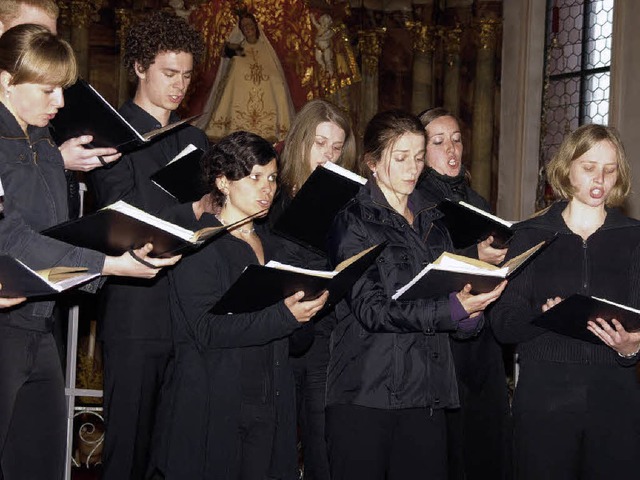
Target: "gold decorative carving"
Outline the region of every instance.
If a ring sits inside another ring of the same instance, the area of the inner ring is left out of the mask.
[[[115,11],[118,28],[117,34],[121,45],[123,45],[126,37],[127,32],[133,22],[133,17],[132,19],[133,12],[125,8],[116,8]]]
[[[434,26],[421,23],[423,22],[410,21],[406,21],[405,24],[408,30],[411,32],[413,41],[413,46],[416,51],[423,54],[435,51],[437,34],[437,28]]]
[[[62,25],[67,25],[69,21],[70,17],[69,7],[68,3],[64,2],[59,2],[59,23]]]
[[[71,11],[71,24],[72,28],[87,28],[93,20],[94,16],[102,6],[102,0],[72,0],[70,9]]]
[[[446,55],[446,61],[449,67],[454,65],[458,56],[459,56],[461,48],[462,32],[461,24],[457,23],[454,27],[442,27],[439,33],[442,40],[443,48]]]
[[[481,49],[486,50],[495,48],[496,41],[501,29],[501,21],[495,18],[482,18],[475,21],[478,34],[477,40]]]
[[[359,37],[358,42],[358,48],[362,55],[362,61],[363,71],[372,72],[377,71],[380,57],[381,56],[383,43],[386,32],[386,28],[382,27],[358,32]]]

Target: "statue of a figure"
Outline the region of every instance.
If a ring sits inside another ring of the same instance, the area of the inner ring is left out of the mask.
[[[333,77],[335,72],[332,44],[332,40],[335,34],[333,28],[333,21],[330,15],[325,13],[318,19],[310,12],[310,17],[313,24],[317,28],[317,33],[315,39],[316,48],[315,53],[315,57],[322,70],[326,72],[329,76]]]

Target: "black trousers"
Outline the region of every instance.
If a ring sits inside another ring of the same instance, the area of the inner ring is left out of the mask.
[[[326,408],[327,433],[331,474],[332,480],[403,480],[419,478],[425,480],[445,480],[447,475],[446,429],[443,411],[418,408],[395,410],[376,409],[353,405],[332,405]]]
[[[157,406],[160,389],[167,366],[172,353],[172,346],[170,341],[122,340],[113,341],[103,341],[104,371],[104,393],[105,439],[103,455],[103,480],[138,480],[144,478],[149,461],[151,440],[155,423]]]
[[[0,326],[0,458],[4,480],[62,480],[64,468],[66,420],[63,376],[58,351],[52,334],[4,326]]]
[[[635,369],[613,366],[531,362],[522,361],[519,380],[513,404],[516,474],[518,479],[577,480],[625,479],[638,477],[638,455],[640,451],[640,385],[635,376]]]
[[[236,439],[238,456],[236,469],[229,469],[237,472],[236,479],[241,480],[264,480],[268,474],[273,448],[276,425],[275,411],[273,405],[257,405],[243,404],[241,408],[241,415],[239,429]]]
[[[446,410],[449,480],[512,480],[512,439],[511,418],[505,369],[502,351],[490,330],[485,327],[478,337],[463,341],[451,340],[451,348],[455,363],[460,402],[461,408]]]
[[[326,374],[329,357],[329,338],[316,336],[310,349],[300,358],[291,358],[296,384],[296,399],[300,437],[302,446],[304,469],[304,480],[329,480],[330,476],[328,456],[325,435],[325,404]]]

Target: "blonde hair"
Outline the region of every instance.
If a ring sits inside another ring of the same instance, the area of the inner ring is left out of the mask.
[[[546,167],[548,181],[554,192],[560,199],[571,200],[575,191],[570,180],[570,168],[572,162],[583,155],[597,144],[603,141],[608,141],[613,147],[616,153],[617,165],[618,169],[616,182],[606,200],[606,206],[617,206],[621,205],[630,192],[631,185],[630,168],[622,142],[616,129],[598,124],[589,124],[580,127],[565,137],[558,151]]]
[[[59,15],[59,8],[54,0],[2,0],[0,3],[0,21],[7,24],[19,16],[20,12],[20,8],[22,5],[34,7],[41,10],[54,19],[57,19]]]
[[[11,28],[0,37],[0,70],[4,70],[12,76],[11,84],[34,83],[60,86],[65,87],[72,85],[77,80],[77,68],[75,56],[71,47],[67,42],[61,39],[42,26],[30,24],[23,24]]]
[[[355,165],[356,153],[355,138],[348,117],[336,106],[324,100],[316,99],[307,103],[296,116],[285,139],[281,158],[279,178],[284,189],[289,195],[293,196],[296,190],[300,188],[311,174],[309,159],[310,152],[315,139],[316,128],[320,123],[327,122],[334,123],[345,132],[345,139],[340,157],[336,163],[352,171]]]

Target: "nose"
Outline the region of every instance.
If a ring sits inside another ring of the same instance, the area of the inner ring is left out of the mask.
[[[187,79],[182,75],[176,75],[177,79],[176,81],[176,85],[181,92],[183,92],[187,87],[188,83],[188,79]]]
[[[55,88],[52,97],[52,105],[59,109],[63,107],[64,105],[64,96],[63,91],[61,87]]]
[[[604,174],[604,169],[599,169],[601,170],[597,170],[594,176],[594,181],[597,183],[604,183],[604,178],[605,172]]]
[[[419,162],[415,160],[408,162],[408,166],[409,164],[408,170],[412,177],[416,177],[419,172]]]
[[[268,179],[264,179],[262,187],[262,191],[265,193],[270,194],[274,191],[275,187],[275,183],[271,181]]]
[[[332,145],[328,144],[328,141],[326,146],[325,144],[324,148],[323,155],[328,161],[332,161],[334,157],[334,149]]]

